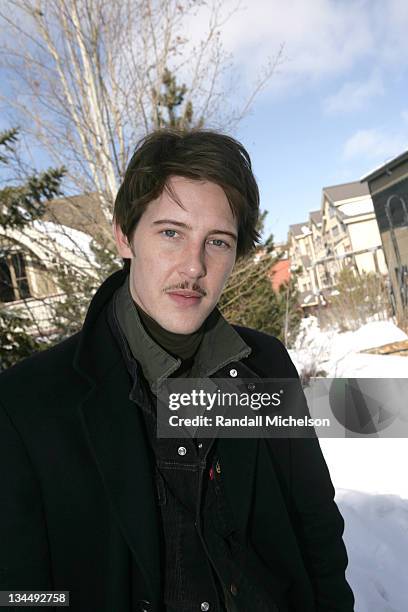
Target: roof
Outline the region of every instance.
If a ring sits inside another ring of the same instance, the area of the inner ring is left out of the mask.
[[[305,223],[297,223],[299,224],[295,224],[289,225],[289,232],[296,236],[297,235],[302,234],[302,228],[304,224]]]
[[[368,174],[366,176],[362,177],[361,181],[371,181],[376,178],[377,178],[383,174],[386,174],[392,170],[399,165],[403,163],[408,160],[408,149],[396,157],[390,159],[380,166],[375,168]]]
[[[355,182],[346,183],[332,186],[324,187],[323,191],[331,201],[335,202],[362,196],[365,195],[369,195],[368,183],[363,183],[359,181],[353,181]]]
[[[85,233],[95,238],[102,232],[107,236],[107,230],[113,239],[110,227],[101,209],[98,194],[94,193],[93,194],[81,195],[54,199],[46,203],[46,210],[41,220],[60,224]]]
[[[316,210],[318,211],[313,211],[309,213],[309,216],[312,221],[317,225],[322,222],[322,211],[320,210]]]
[[[290,225],[289,228],[289,233],[291,233],[295,236],[304,235],[311,232],[308,226],[308,222],[306,220],[306,222],[295,224]]]

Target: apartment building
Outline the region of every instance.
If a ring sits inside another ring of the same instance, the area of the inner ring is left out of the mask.
[[[398,324],[408,330],[408,150],[373,171],[361,180],[367,181],[370,190],[385,256],[389,270],[391,289],[391,299]]]
[[[335,290],[339,272],[344,268],[351,268],[356,275],[365,272],[376,272],[387,275],[387,268],[374,209],[367,183],[352,182],[323,188],[320,210],[311,212],[307,221],[290,226],[288,240],[290,256],[293,265],[301,270],[298,287],[304,309],[312,309],[317,306],[326,304]]]
[[[309,308],[318,305],[318,286],[314,269],[313,264],[316,257],[316,245],[313,239],[318,237],[316,234],[316,226],[318,219],[317,210],[310,214],[308,220],[303,223],[294,224],[289,226],[288,241],[288,247],[291,264],[292,269],[298,272],[298,289],[302,307]],[[315,220],[311,221],[312,213]]]

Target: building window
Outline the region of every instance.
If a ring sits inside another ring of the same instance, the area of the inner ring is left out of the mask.
[[[335,216],[336,212],[336,210],[334,206],[330,205],[329,208],[329,217],[331,218]]]
[[[22,253],[16,252],[8,252],[3,251],[0,256],[0,302],[10,302],[27,298],[31,296],[27,277],[24,257]]]
[[[339,232],[339,228],[338,225],[334,225],[336,226],[333,226],[331,232],[332,230],[332,233],[333,237],[338,236]]]

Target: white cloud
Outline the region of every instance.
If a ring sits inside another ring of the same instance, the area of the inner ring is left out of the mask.
[[[350,109],[360,108],[370,96],[379,94],[382,90],[381,76],[387,69],[387,74],[396,71],[408,65],[408,38],[406,34],[408,19],[408,3],[404,0],[389,0],[385,6],[383,0],[355,0],[348,2],[333,0],[252,0],[242,1],[241,6],[220,29],[223,46],[231,55],[237,70],[239,85],[247,89],[269,57],[274,57],[280,44],[284,43],[285,62],[272,80],[272,92],[301,91],[317,81],[328,78],[339,77],[361,69],[362,64],[367,61],[375,67],[377,76],[364,83],[351,82],[349,75],[343,88],[327,102],[328,108],[337,109],[348,96]],[[186,28],[193,40],[198,41],[204,34],[208,9],[205,5]],[[223,11],[225,15],[236,6],[235,0],[223,0]]]
[[[378,75],[374,75],[365,81],[361,82],[352,81],[344,83],[337,93],[327,97],[323,102],[323,107],[326,113],[332,114],[352,112],[366,108],[371,99],[384,94],[384,88],[382,80]]]
[[[385,3],[381,0],[367,0],[368,4],[370,8],[368,12],[372,23],[372,30],[375,31],[377,52],[375,56],[376,63],[384,65],[390,70],[399,70],[408,64],[408,39],[407,35],[408,15],[408,3],[404,0],[389,0]]]
[[[355,0],[352,4],[330,0],[314,0],[310,3],[303,0],[252,0],[232,14],[221,29],[221,38],[224,49],[231,55],[239,75],[240,86],[247,86],[251,83],[268,58],[273,58],[283,42],[284,48],[285,62],[273,79],[273,88],[278,90],[305,86],[310,79],[314,80],[341,73],[352,68],[356,61],[372,53],[375,45],[375,41],[367,21],[364,0]],[[203,7],[198,14],[189,22],[187,30],[192,42],[197,42],[205,34],[209,8]],[[237,3],[233,0],[225,0],[222,12],[226,15]]]
[[[343,156],[347,161],[358,157],[366,159],[370,161],[384,162],[408,149],[408,131],[407,129],[396,132],[387,132],[382,129],[361,129],[354,133],[345,143],[343,149]]]

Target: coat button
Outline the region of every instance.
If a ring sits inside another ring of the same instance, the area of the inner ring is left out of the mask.
[[[201,611],[206,612],[210,609],[210,604],[206,601],[205,601],[201,603],[200,607]]]
[[[183,456],[185,455],[187,451],[185,447],[181,446],[179,447],[178,448],[178,453],[179,455]]]
[[[151,602],[146,600],[139,600],[138,603],[138,611],[141,612],[150,612],[151,608]]]
[[[238,592],[237,586],[233,583],[230,586],[230,590],[232,595],[236,596]]]
[[[253,383],[249,383],[247,388],[249,389],[247,390],[254,390],[255,388],[255,384]]]
[[[236,369],[231,369],[229,373],[231,377],[236,377],[238,373]]]

